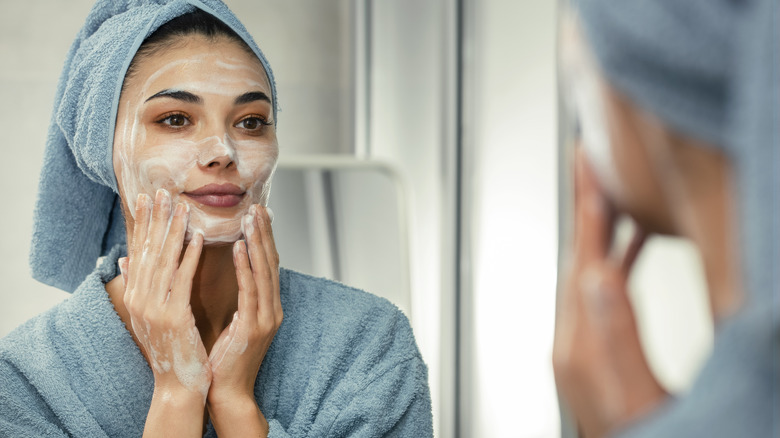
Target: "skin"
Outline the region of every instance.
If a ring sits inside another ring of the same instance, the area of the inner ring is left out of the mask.
[[[120,100],[114,144],[115,168],[127,225],[128,257],[119,260],[121,275],[105,285],[119,315],[149,363],[155,378],[154,392],[143,436],[201,436],[209,416],[220,436],[267,436],[268,425],[254,398],[254,384],[264,357],[283,318],[279,294],[279,260],[265,203],[278,151],[271,104],[261,99],[237,103],[236,98],[247,93],[272,93],[260,62],[234,41],[220,37],[213,41],[198,35],[187,35],[186,42],[139,60],[135,74],[127,81]],[[186,193],[212,183],[229,183],[247,190],[238,204],[227,207],[204,206]],[[199,98],[196,103],[167,95],[149,99],[163,90],[186,91]]]
[[[241,215],[253,203],[267,204],[271,181],[278,155],[278,146],[273,129],[262,123],[271,123],[270,86],[259,61],[236,44],[226,40],[213,46],[225,46],[227,51],[205,50],[196,43],[197,39],[176,49],[177,56],[149,56],[141,58],[141,65],[125,84],[118,109],[113,158],[120,190],[127,202],[127,216],[134,216],[136,196],[140,193],[153,194],[159,187],[168,190],[174,203],[181,201],[190,205],[189,238],[195,231],[204,234],[206,243],[232,243],[241,237]],[[210,183],[232,183],[246,193],[238,208],[213,208],[186,194]],[[238,177],[215,172],[222,165],[236,172]],[[213,172],[200,172],[206,166],[214,168]],[[242,104],[235,104],[235,98],[243,98]],[[202,37],[198,37],[203,43],[209,43]]]
[[[593,166],[585,148],[578,148],[575,160],[575,235],[559,293],[553,354],[553,364],[557,386],[584,437],[603,437],[641,418],[663,402],[667,394],[652,373],[643,351],[626,285],[635,261],[647,236],[654,234],[667,234],[691,240],[698,249],[703,262],[713,317],[716,323],[736,311],[742,302],[734,217],[733,176],[729,160],[714,147],[676,132],[620,94],[601,78],[601,97],[606,115],[611,157],[619,184],[606,184]],[[633,242],[623,254],[617,254],[612,244],[616,221],[621,216],[629,216],[637,225]]]

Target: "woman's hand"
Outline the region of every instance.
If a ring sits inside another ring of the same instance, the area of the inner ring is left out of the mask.
[[[238,295],[238,310],[235,314],[233,320],[220,336],[210,354],[212,382],[208,395],[208,410],[219,436],[255,436],[254,433],[267,434],[268,426],[255,401],[254,392],[255,381],[267,351],[283,319],[279,290],[279,258],[275,245],[267,209],[259,206],[251,206],[249,214],[244,217],[242,225],[246,240],[234,243],[234,261],[239,288]],[[247,417],[258,421],[245,422]],[[256,431],[250,426],[257,426]]]
[[[203,410],[211,379],[209,361],[190,307],[191,287],[198,263],[203,241],[202,235],[195,234],[180,261],[189,212],[186,204],[178,204],[171,217],[171,198],[167,191],[158,189],[153,206],[148,195],[140,194],[137,203],[132,244],[129,249],[129,258],[119,260],[126,286],[124,302],[130,316],[134,334],[152,369],[154,376],[154,393],[144,435],[165,430],[158,427],[166,424],[168,414],[176,412],[179,419],[186,419],[177,430],[182,436],[189,435],[190,429],[199,436],[202,432],[202,421],[192,421],[203,416]]]
[[[613,260],[610,254],[615,217],[599,188],[582,152],[577,154],[575,192],[575,236],[573,260],[566,273],[558,300],[553,358],[554,371],[558,388],[576,420],[581,431],[586,438],[601,437],[645,413],[663,400],[667,395],[651,372],[641,347],[634,315],[628,298],[626,285],[632,265],[644,241],[642,233],[638,231],[621,261]]]

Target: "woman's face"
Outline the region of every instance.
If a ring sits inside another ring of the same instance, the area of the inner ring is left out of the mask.
[[[202,232],[205,243],[233,242],[241,238],[241,218],[254,203],[267,204],[272,178],[278,155],[278,146],[274,124],[270,85],[261,63],[237,43],[226,38],[219,38],[213,41],[199,35],[188,35],[185,42],[138,60],[134,74],[128,78],[120,99],[114,140],[113,163],[128,223],[134,214],[137,196],[143,192],[154,198],[155,192],[161,188],[170,192],[173,205],[182,201],[190,206],[188,238],[195,232]]]
[[[664,194],[661,179],[662,175],[654,165],[651,143],[657,143],[658,135],[647,136],[652,127],[645,115],[627,99],[611,87],[602,77],[589,46],[580,29],[576,18],[570,10],[564,17],[561,28],[560,57],[565,97],[573,112],[577,114],[581,136],[580,143],[607,199],[620,212],[629,214],[647,231],[668,234],[674,234],[673,220],[669,201]]]

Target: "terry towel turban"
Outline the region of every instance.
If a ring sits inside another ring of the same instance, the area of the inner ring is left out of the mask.
[[[218,18],[235,31],[253,50],[263,65],[271,86],[275,121],[277,108],[275,83],[271,69],[265,57],[245,28],[227,7],[218,0],[99,0],[93,7],[69,51],[58,85],[42,168],[35,214],[30,259],[33,278],[71,293],[94,268],[98,258],[108,253],[112,247],[125,242],[125,231],[112,160],[113,139],[118,103],[125,73],[138,48],[147,37],[165,23],[197,8]]]
[[[779,55],[778,8],[776,0],[573,0],[601,69],[610,84],[633,101],[682,133],[707,142],[724,151],[731,159],[736,171],[739,201],[740,236],[744,276],[750,299],[765,303],[777,298],[779,265],[778,208],[780,191],[778,181],[780,116],[778,112],[780,97]]]

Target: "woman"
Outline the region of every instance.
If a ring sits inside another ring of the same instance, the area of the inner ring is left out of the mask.
[[[777,266],[778,230],[778,95],[776,2],[759,0],[741,2],[664,0],[623,2],[577,0],[562,26],[562,70],[566,97],[578,118],[582,148],[576,153],[574,239],[561,286],[555,334],[554,361],[556,379],[562,398],[584,436],[669,437],[777,436],[780,426],[777,408],[780,375]],[[716,332],[712,354],[688,394],[670,398],[652,374],[643,352],[626,290],[626,281],[646,235],[655,233],[676,235],[692,240],[701,254]],[[620,215],[632,218],[638,230],[632,242],[621,253],[615,241],[615,224]]]
[[[427,373],[405,316],[387,301],[341,285],[279,268],[267,202],[278,153],[276,89],[268,62],[243,27],[221,1],[97,2],[72,48],[62,76],[41,181],[31,261],[35,278],[74,293],[70,299],[19,327],[0,342],[0,436],[215,436],[431,436],[432,428]],[[84,280],[100,255],[104,260]]]

